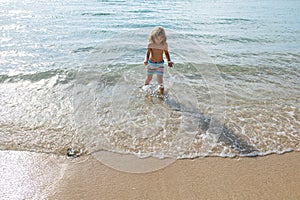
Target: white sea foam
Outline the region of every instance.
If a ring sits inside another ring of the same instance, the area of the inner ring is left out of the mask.
[[[0,149],[11,149],[63,154],[70,148],[83,154],[92,154],[101,150],[140,157],[176,158],[192,158],[200,156],[222,156],[226,157],[263,155],[293,151],[300,151],[300,134],[299,101],[300,97],[299,44],[298,30],[299,26],[294,17],[299,10],[293,1],[277,2],[254,1],[241,3],[245,5],[255,5],[257,16],[252,15],[253,11],[247,6],[239,10],[234,2],[219,3],[219,8],[228,17],[212,16],[211,8],[215,9],[214,2],[176,1],[172,10],[167,5],[152,1],[130,2],[126,5],[121,2],[110,3],[106,1],[79,1],[71,5],[61,1],[38,2],[29,0],[25,4],[19,1],[0,1],[3,36],[1,40],[0,83]],[[165,26],[168,36],[170,55],[176,66],[172,69],[166,69],[165,77],[166,97],[163,101],[154,96],[146,97],[139,87],[143,84],[145,76],[143,61],[147,43],[147,36],[152,27],[159,24]],[[157,15],[150,15],[153,8],[158,9]],[[148,8],[147,12],[140,10],[144,6]]]

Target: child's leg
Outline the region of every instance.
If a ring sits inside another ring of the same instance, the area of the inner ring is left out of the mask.
[[[159,87],[159,91],[162,96],[164,93],[163,79],[163,75],[157,75],[157,80]]]
[[[145,85],[149,85],[152,79],[153,75],[154,74],[147,74],[147,78],[145,82]]]
[[[157,75],[157,82],[159,85],[163,85],[163,75]]]

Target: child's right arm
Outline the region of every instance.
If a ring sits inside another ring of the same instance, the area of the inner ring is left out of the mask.
[[[144,62],[144,65],[148,65],[148,62],[150,55],[151,50],[148,46],[147,50]]]

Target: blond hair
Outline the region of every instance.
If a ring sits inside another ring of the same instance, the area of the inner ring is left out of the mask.
[[[154,44],[155,42],[155,38],[159,37],[159,36],[163,38],[162,44],[164,44],[162,45],[166,44],[167,39],[165,31],[162,27],[156,26],[158,27],[153,28],[149,36],[149,42],[150,44]]]

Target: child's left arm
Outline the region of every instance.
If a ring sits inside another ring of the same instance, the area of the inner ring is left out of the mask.
[[[171,67],[173,66],[173,62],[171,61],[170,56],[167,48],[166,50],[164,50],[165,55],[168,62],[168,66]]]
[[[170,56],[168,50],[168,44],[166,43],[164,48],[164,52],[167,60],[168,61],[168,65],[169,67],[173,67],[173,63],[170,58]]]

